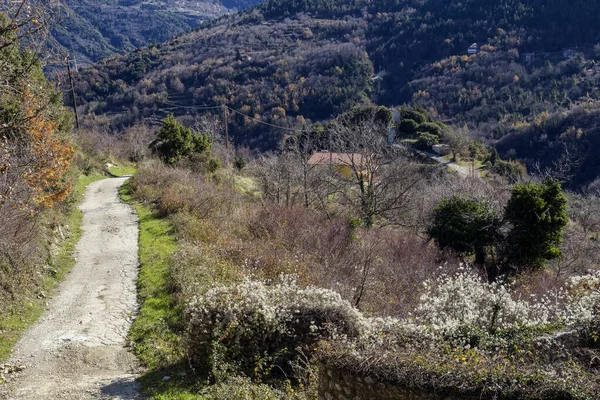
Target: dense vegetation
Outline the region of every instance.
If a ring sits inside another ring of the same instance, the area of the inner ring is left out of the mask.
[[[0,12],[0,79],[3,83],[0,89],[0,326],[0,359],[4,359],[24,328],[39,316],[44,307],[43,302],[53,285],[74,263],[71,255],[78,238],[80,216],[74,206],[83,189],[83,185],[94,178],[82,175],[80,180],[75,174],[80,160],[71,143],[71,117],[61,103],[61,96],[54,86],[45,79],[36,52],[36,43],[45,33],[45,27],[33,22],[43,19],[44,9],[39,9],[34,12],[25,12],[13,20]],[[26,29],[21,30],[14,28],[20,24]]]
[[[62,47],[72,55],[79,58],[80,63],[96,62],[111,55],[120,54],[154,42],[162,42],[190,30],[208,19],[228,13],[232,9],[243,9],[256,3],[252,0],[228,0],[224,2],[214,1],[177,1],[167,0],[147,1],[137,0],[117,1],[67,0],[62,15],[62,19],[52,33],[58,47]]]
[[[134,350],[148,369],[142,380],[146,394],[158,398],[315,398],[317,361],[335,364],[359,374],[374,375],[410,387],[486,398],[595,399],[600,383],[598,376],[600,188],[588,146],[596,135],[595,65],[591,52],[564,62],[551,54],[540,64],[523,62],[517,54],[542,46],[558,51],[569,40],[597,42],[591,23],[595,5],[583,10],[562,2],[454,2],[449,6],[441,1],[271,1],[248,12],[222,18],[162,45],[151,45],[92,67],[78,76],[77,93],[86,101],[80,108],[86,128],[78,139],[86,153],[100,157],[118,154],[141,164],[123,195],[136,203],[141,219],[140,313],[130,333]],[[3,127],[0,175],[6,179],[0,204],[3,220],[16,221],[0,252],[1,277],[34,277],[42,253],[22,264],[19,244],[34,249],[41,243],[41,229],[21,239],[19,229],[64,203],[70,190],[68,172],[73,153],[67,137],[68,119],[33,56],[15,47],[11,23],[4,21],[9,45],[3,46],[7,89],[1,94]],[[454,162],[469,160],[472,174],[454,174],[421,152],[440,142],[448,144]],[[218,117],[228,120],[234,143],[279,150],[253,159],[250,151],[230,146]],[[578,19],[566,38],[547,32],[548,21]],[[14,294],[24,288],[23,279],[8,281],[7,298],[17,305]],[[498,151],[465,139],[468,131],[497,146]],[[476,56],[461,55],[474,40],[484,44]],[[393,111],[371,103],[416,102]],[[502,160],[500,156],[521,159],[536,174],[527,176],[520,163]],[[582,193],[565,193],[560,181],[580,188]],[[163,125],[158,130],[143,124],[155,121]]]
[[[316,397],[316,361],[360,375],[376,376],[417,389],[477,396],[481,398],[593,399],[599,385],[596,365],[587,361],[598,352],[592,340],[597,331],[598,276],[600,217],[597,188],[583,196],[564,192],[553,179],[514,185],[488,168],[485,178],[460,176],[424,163],[417,153],[383,151],[391,117],[385,108],[355,109],[332,122],[288,137],[278,154],[252,159],[248,152],[227,150],[216,135],[210,153],[198,158],[191,153],[175,162],[144,159],[128,188],[127,198],[136,200],[142,217],[142,244],[141,313],[131,333],[136,353],[149,370],[141,379],[146,394],[154,398],[229,398],[304,399]],[[336,165],[313,165],[308,160],[321,140],[332,144],[337,152],[351,154],[357,146],[367,152]],[[567,330],[578,333],[575,349],[555,343],[551,335]],[[415,121],[444,128],[421,109],[401,111]],[[114,148],[126,149],[136,128],[132,128]],[[179,124],[168,116],[158,134]],[[211,158],[218,158],[223,168],[206,168]],[[547,363],[548,351],[561,355]],[[370,180],[375,170],[380,180]]]
[[[436,0],[422,2],[400,1],[290,1],[271,0],[246,12],[212,21],[201,28],[167,43],[143,48],[120,58],[111,59],[84,72],[78,79],[77,90],[86,102],[81,111],[95,119],[108,112],[112,126],[118,127],[173,112],[180,115],[214,112],[201,107],[226,104],[237,112],[230,120],[237,143],[265,149],[274,147],[286,131],[257,124],[257,120],[289,128],[301,126],[308,120],[324,120],[358,104],[372,101],[382,104],[418,103],[456,127],[465,127],[482,141],[498,145],[501,157],[521,160],[531,171],[538,161],[543,170],[568,150],[580,161],[567,180],[572,187],[582,187],[597,178],[597,165],[588,149],[598,141],[594,121],[581,115],[597,109],[599,71],[595,61],[600,38],[592,23],[596,5],[584,3],[522,1],[518,2],[471,1],[453,2],[451,6]],[[556,123],[545,132],[535,128],[548,117],[553,120],[566,119],[559,127]],[[565,144],[563,132],[572,126],[582,133]],[[479,43],[479,54],[467,56],[467,47],[474,42]],[[565,60],[563,49],[570,46],[580,55]],[[574,115],[566,117],[559,114],[580,107]],[[535,53],[533,61],[525,61],[524,53]]]

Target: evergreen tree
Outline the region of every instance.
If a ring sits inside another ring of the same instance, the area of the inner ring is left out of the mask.
[[[152,142],[150,146],[162,160],[168,164],[174,164],[181,160],[189,157],[195,153],[200,154],[210,150],[211,145],[211,141],[208,135],[202,135],[197,133],[190,129],[185,127],[176,121],[173,115],[168,115],[163,121],[163,125],[157,136],[156,140]]]
[[[494,212],[490,204],[485,201],[454,196],[441,202],[435,209],[432,223],[428,230],[430,237],[436,240],[440,247],[449,248],[459,253],[466,254],[475,254],[475,264],[484,265],[487,254],[487,248],[495,244],[500,235],[499,230],[502,221]]]
[[[524,267],[533,268],[540,268],[546,261],[559,257],[562,253],[556,246],[561,243],[563,229],[568,221],[567,212],[567,200],[562,191],[560,184],[554,180],[550,179],[541,184],[523,184],[515,185],[512,190],[512,195],[506,207],[505,216],[506,221],[512,225],[506,241],[505,260],[506,267],[517,270]]]

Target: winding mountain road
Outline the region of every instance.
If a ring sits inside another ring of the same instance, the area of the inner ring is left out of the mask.
[[[76,248],[76,264],[55,295],[48,303],[48,310],[32,328],[26,332],[18,343],[8,364],[24,366],[24,371],[10,375],[7,383],[0,386],[0,400],[20,400],[57,399],[64,400],[87,399],[139,399],[138,390],[135,380],[138,367],[135,357],[126,349],[126,334],[137,310],[136,284],[138,263],[138,219],[132,208],[119,200],[118,190],[127,178],[115,178],[94,182],[88,186],[83,203],[80,208],[83,212],[83,234]]]

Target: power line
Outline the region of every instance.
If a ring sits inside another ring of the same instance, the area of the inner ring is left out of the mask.
[[[298,129],[284,127],[268,123],[256,118],[250,116],[240,112],[226,105],[225,106],[225,107],[233,112],[250,119],[262,124],[265,125],[276,128],[280,129],[285,130],[296,132]]]
[[[290,128],[272,124],[265,122],[261,120],[248,115],[234,109],[226,105],[214,106],[191,106],[181,105],[173,103],[158,100],[154,101],[167,105],[187,109],[207,110],[216,109],[221,109],[224,107],[232,112],[240,115],[256,122],[267,126],[283,130],[295,132],[299,129]]]
[[[181,108],[190,109],[197,109],[202,110],[217,109],[223,107],[221,106],[191,106],[181,105],[169,102],[167,102],[155,99],[155,102],[161,103],[167,105]]]

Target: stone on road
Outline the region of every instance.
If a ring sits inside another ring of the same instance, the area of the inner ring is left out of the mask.
[[[118,190],[127,178],[115,178],[95,182],[88,186],[83,203],[80,208],[83,212],[83,233],[75,252],[76,264],[48,305],[48,310],[32,328],[25,333],[14,349],[9,365],[21,365],[25,367],[23,371],[11,375],[7,383],[0,386],[0,399],[138,399],[135,379],[138,366],[135,357],[126,349],[126,334],[137,310],[136,284],[138,263],[138,220],[132,208],[119,200]]]

